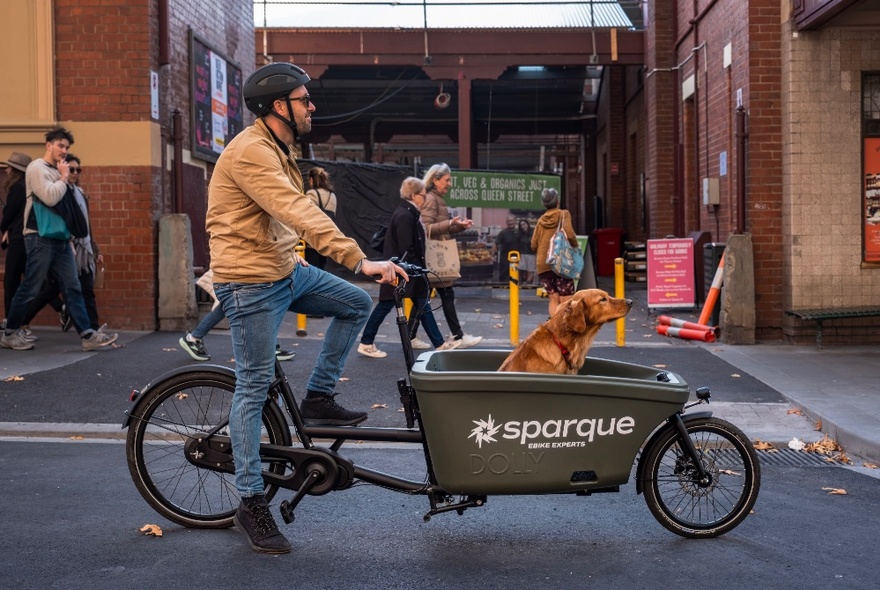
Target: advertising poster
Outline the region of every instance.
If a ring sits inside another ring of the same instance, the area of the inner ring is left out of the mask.
[[[880,138],[864,138],[864,172],[865,176],[864,195],[864,262],[880,262]]]
[[[243,127],[242,101],[241,97],[242,83],[241,69],[194,35],[191,35],[191,49],[192,151],[194,156],[210,161],[215,161],[228,143]]]
[[[692,239],[685,238],[681,239],[656,239],[647,241],[647,291],[649,308],[693,308],[696,303],[694,257],[694,243]]]

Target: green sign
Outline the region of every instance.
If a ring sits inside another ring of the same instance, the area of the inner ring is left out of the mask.
[[[536,210],[544,210],[541,198],[543,188],[555,188],[561,195],[561,180],[559,176],[542,174],[489,172],[482,172],[466,170],[453,170],[451,187],[444,198],[449,207],[494,208]]]

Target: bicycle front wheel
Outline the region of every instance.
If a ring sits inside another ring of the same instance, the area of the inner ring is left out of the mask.
[[[204,436],[222,424],[216,435],[229,436],[228,420],[235,384],[234,376],[199,370],[174,376],[147,393],[129,427],[126,445],[127,461],[135,486],[152,508],[173,522],[192,528],[227,528],[233,525],[233,516],[241,500],[234,484],[234,474],[209,470],[195,465],[185,456],[185,446],[193,437]],[[263,443],[284,444],[286,424],[280,422],[268,403],[263,409],[261,437]],[[284,472],[286,466],[282,462],[264,463],[263,469],[280,474]],[[268,501],[278,491],[276,486],[267,485],[264,490]]]
[[[716,418],[702,418],[686,422],[686,429],[708,477],[701,479],[695,464],[684,448],[677,430],[671,429],[665,433],[647,450],[645,474],[649,477],[644,489],[646,503],[654,516],[668,530],[688,538],[714,537],[726,533],[740,524],[750,512],[756,500],[760,485],[760,468],[757,456],[749,440],[738,428],[726,421]]]

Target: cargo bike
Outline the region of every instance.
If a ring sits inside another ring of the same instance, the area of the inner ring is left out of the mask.
[[[677,373],[616,361],[588,358],[577,376],[496,372],[509,351],[485,350],[426,352],[415,359],[407,334],[402,283],[395,291],[397,322],[409,376],[396,381],[407,427],[321,426],[304,424],[295,397],[279,362],[262,415],[261,454],[266,496],[270,501],[285,489],[294,493],[279,503],[281,515],[289,524],[306,496],[319,496],[364,482],[406,494],[427,496],[429,507],[424,521],[440,513],[482,507],[490,495],[591,494],[617,491],[633,477],[653,516],[668,530],[689,538],[714,537],[728,532],[744,520],[755,503],[760,485],[760,465],[749,439],[733,424],[691,407],[709,403],[709,388],[697,389],[692,403],[688,384]],[[227,420],[235,385],[234,371],[223,366],[199,365],[179,368],[164,374],[141,391],[132,392],[133,403],[126,413],[128,467],[136,487],[152,508],[175,523],[194,528],[224,528],[232,526],[239,499],[234,483],[234,466]],[[426,476],[416,482],[356,463],[341,452],[346,441],[410,443],[424,452]],[[412,280],[426,280],[424,269],[402,264]]]

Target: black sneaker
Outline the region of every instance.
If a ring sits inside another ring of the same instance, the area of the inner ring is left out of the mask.
[[[291,545],[284,535],[280,532],[270,512],[264,495],[257,495],[250,498],[242,499],[240,505],[233,518],[235,526],[248,537],[250,545],[255,551],[274,554],[288,553],[291,549]]]
[[[189,332],[184,337],[179,338],[179,344],[194,360],[201,361],[206,361],[210,360],[210,357],[206,351],[204,344],[203,339],[195,338]]]
[[[280,344],[276,344],[276,348],[275,352],[277,360],[281,361],[285,361],[290,360],[294,358],[296,353],[292,351],[285,350],[281,348]]]
[[[300,405],[300,411],[305,424],[312,425],[355,425],[359,424],[367,419],[367,413],[347,410],[335,402],[333,394],[304,399]]]
[[[59,313],[59,319],[61,326],[63,332],[68,332],[73,325],[72,318],[68,312],[66,305],[62,305],[62,309]]]

